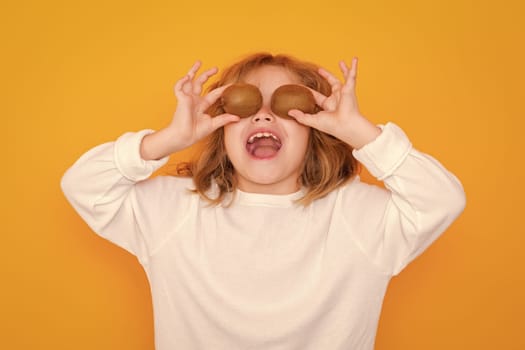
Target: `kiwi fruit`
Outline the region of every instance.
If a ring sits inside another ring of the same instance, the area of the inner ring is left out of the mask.
[[[292,109],[298,109],[305,113],[312,114],[317,111],[315,99],[311,91],[304,86],[295,84],[286,84],[288,85],[283,85],[276,89],[273,94],[271,100],[271,108],[274,113],[283,118],[294,118],[288,115],[288,111]]]
[[[255,86],[251,84],[241,83],[235,83],[224,90],[221,97],[221,106],[224,111],[230,114],[233,114],[243,118],[253,115],[261,108],[263,99],[260,90]]]

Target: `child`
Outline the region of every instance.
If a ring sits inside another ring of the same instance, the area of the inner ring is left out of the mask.
[[[250,56],[228,68],[206,94],[202,94],[202,85],[218,71],[215,67],[197,75],[200,61],[174,86],[178,104],[172,122],[164,129],[125,133],[115,141],[100,145],[85,153],[64,175],[61,186],[72,206],[96,233],[134,254],[146,271],[153,299],[156,349],[304,349],[373,349],[377,326],[384,295],[390,279],[427,248],[464,211],[465,197],[461,183],[435,159],[414,149],[406,135],[396,124],[374,125],[359,113],[355,92],[357,58],[349,68],[342,62],[343,83],[326,70],[288,56],[261,53]],[[318,108],[314,114],[291,108],[288,118],[277,116],[270,103],[277,87],[289,84],[306,86],[312,93]],[[237,82],[254,85],[261,92],[262,104],[254,114],[244,117],[224,112],[223,91]],[[151,173],[166,163],[169,155],[192,145],[202,139],[206,140],[199,159],[183,167],[187,176],[159,176],[149,179]],[[357,160],[388,189],[360,182]]]

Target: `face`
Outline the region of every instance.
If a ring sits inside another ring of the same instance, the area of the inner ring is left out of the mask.
[[[253,115],[242,119],[238,122],[229,124],[224,127],[225,147],[228,155],[234,167],[239,189],[246,192],[274,194],[288,194],[299,190],[300,186],[298,181],[308,145],[310,128],[299,123],[292,119],[286,119],[279,117],[272,112],[270,105],[271,96],[278,87],[287,84],[301,84],[300,80],[292,73],[280,67],[274,66],[264,66],[252,71],[245,76],[243,82],[255,85],[259,88],[263,97],[262,107]]]

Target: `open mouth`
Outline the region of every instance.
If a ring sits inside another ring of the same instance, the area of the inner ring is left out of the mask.
[[[251,135],[248,139],[246,143],[246,149],[251,156],[258,159],[267,159],[272,158],[277,155],[282,145],[282,143],[279,137],[273,133],[269,131],[265,131],[261,132],[257,132]]]

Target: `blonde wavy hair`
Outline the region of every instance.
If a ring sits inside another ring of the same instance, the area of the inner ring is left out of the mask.
[[[360,171],[359,164],[352,154],[352,147],[337,138],[313,128],[310,128],[309,143],[302,166],[303,170],[298,180],[300,185],[306,188],[306,194],[297,200],[298,203],[306,206],[316,199],[322,197],[347,182]],[[193,161],[177,164],[177,175],[192,177],[196,188],[193,191],[212,204],[217,205],[222,203],[228,194],[234,194],[237,187],[234,167],[228,157],[224,142],[224,131],[221,127],[207,137],[201,143]],[[331,86],[318,72],[318,65],[299,60],[291,56],[282,54],[274,55],[263,52],[250,55],[225,69],[219,79],[206,89],[206,93],[214,89],[227,84],[242,81],[248,73],[260,67],[269,65],[283,67],[296,75],[303,84],[327,96],[331,95]],[[222,113],[218,101],[209,107],[206,113],[212,116]],[[210,191],[214,182],[218,186],[214,191]]]

